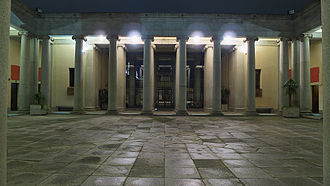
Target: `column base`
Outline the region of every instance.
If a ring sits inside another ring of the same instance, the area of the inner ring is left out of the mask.
[[[312,116],[312,112],[310,111],[300,111],[300,113],[299,113],[301,117],[305,117]]]
[[[86,114],[85,113],[85,111],[81,110],[75,110],[71,112],[71,114],[78,115]]]
[[[255,111],[246,111],[245,110],[244,115],[249,116],[255,116],[260,115]]]
[[[224,114],[220,111],[212,111],[211,114],[211,116],[223,116]]]
[[[153,115],[153,111],[143,111],[142,110],[141,115],[152,116]]]
[[[107,113],[107,115],[118,115],[119,114],[117,110],[108,110]]]
[[[30,111],[28,110],[18,110],[17,113],[20,114],[29,114]]]
[[[95,111],[96,109],[96,107],[85,107],[84,110],[87,111]]]
[[[187,116],[188,114],[189,113],[185,110],[177,110],[176,113],[177,116]]]
[[[245,108],[231,108],[230,110],[234,112],[241,112],[239,113],[245,112]]]

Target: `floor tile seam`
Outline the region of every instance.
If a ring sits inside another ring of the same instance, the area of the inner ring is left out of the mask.
[[[184,143],[187,151],[191,160],[193,161],[194,167],[196,169],[199,176],[203,184],[205,185],[205,184],[202,179],[202,176],[199,171],[195,163],[194,162],[190,152],[189,153],[187,145],[188,144]]]
[[[143,149],[144,145],[144,142],[141,148],[139,152],[138,150],[139,153],[135,160],[134,164],[133,164],[128,173],[123,183],[123,185],[126,185],[128,179],[131,173],[133,168],[136,163],[136,161],[140,155]]]

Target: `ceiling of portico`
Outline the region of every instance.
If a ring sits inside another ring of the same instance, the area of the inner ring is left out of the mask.
[[[89,1],[91,0],[57,0],[53,1],[27,0],[21,0],[32,9],[40,8],[45,12],[128,12],[137,13],[144,12],[153,13],[157,12],[178,13],[219,13],[242,14],[250,13],[257,14],[287,14],[288,11],[293,9],[297,11],[300,10],[308,4],[314,1],[312,0],[239,0],[230,1],[206,0],[201,1],[197,0],[154,0],[127,0],[123,1],[105,0]]]

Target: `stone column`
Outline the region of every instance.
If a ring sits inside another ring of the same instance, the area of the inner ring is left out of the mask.
[[[87,40],[86,39],[84,36],[73,36],[73,38],[75,41],[76,42],[75,47],[75,64],[74,91],[74,104],[73,113],[78,114],[82,114],[84,113],[83,108],[83,71],[84,73],[83,66],[83,42]]]
[[[213,76],[213,99],[212,104],[213,102],[212,111],[212,115],[222,115],[221,108],[221,42],[220,38],[216,37],[214,37],[212,38],[213,42],[213,50],[214,48],[213,57],[213,68],[212,72]]]
[[[54,41],[52,38],[50,41],[50,96],[49,100],[50,100],[49,106],[49,110],[53,109],[53,87],[52,89],[53,81],[53,74],[54,58],[54,53],[53,51]]]
[[[300,48],[300,44],[299,40],[293,40],[291,44],[291,76],[293,80],[297,82],[298,86],[300,83]],[[300,105],[300,93],[299,88],[298,88],[294,97],[294,105],[299,107]]]
[[[189,37],[183,36],[178,36],[177,39],[179,44],[178,47],[178,53],[177,51],[178,58],[178,62],[176,67],[177,73],[175,74],[179,75],[175,78],[178,78],[177,84],[176,89],[177,87],[177,95],[174,96],[178,96],[176,100],[177,100],[176,105],[177,103],[176,110],[176,114],[179,115],[187,115],[186,102],[187,97],[186,99],[187,79],[186,69],[187,59],[186,42],[188,38]]]
[[[120,45],[118,46],[117,47],[117,110],[118,112],[122,112],[125,111],[126,107],[126,46],[124,45]]]
[[[9,44],[9,35],[10,13],[10,0],[0,0],[0,44],[1,42],[0,49],[0,185],[5,186],[7,183],[7,120],[8,88],[8,66]]]
[[[113,115],[114,115],[118,114],[117,105],[117,46],[118,36],[108,36],[107,39],[108,39],[110,43],[109,50],[109,56],[108,75],[108,114]]]
[[[153,92],[154,94],[153,85],[154,72],[153,55],[153,50],[152,45],[153,37],[145,37],[143,38],[144,42],[144,59],[143,66],[144,64],[143,79],[143,105],[142,114],[149,115],[153,114]]]
[[[135,105],[135,95],[136,97],[135,90],[135,79],[136,75],[135,70],[135,62],[136,58],[135,56],[131,58],[129,69],[129,107],[134,107]]]
[[[213,45],[207,45],[205,46],[204,59],[204,97],[203,95],[204,101],[203,99],[204,105],[204,111],[208,113],[212,113],[213,99],[213,72]]]
[[[279,109],[281,112],[283,107],[287,107],[289,104],[289,97],[286,93],[284,86],[284,85],[289,79],[289,64],[288,45],[288,39],[286,38],[281,38],[280,41],[280,49],[279,72],[279,92],[280,94],[278,99],[279,103]]]
[[[31,65],[29,62],[30,38],[29,40],[28,33],[26,32],[22,32],[20,33],[21,37],[21,41],[20,62],[20,78],[18,92],[18,110],[21,111],[28,111],[31,103],[31,94],[30,96],[31,90],[31,83],[30,85],[31,79]]]
[[[50,105],[51,99],[50,101],[51,90],[50,92],[51,83],[50,78],[51,80],[51,69],[50,50],[50,40],[49,36],[46,36],[41,38],[42,40],[42,52],[41,71],[41,91],[40,89],[41,94],[44,98],[44,108],[45,110],[49,110],[50,109]]]
[[[96,109],[96,99],[97,93],[96,95],[97,90],[95,73],[96,73],[95,63],[97,63],[97,61],[94,61],[94,57],[96,49],[95,50],[95,46],[94,46],[89,49],[90,50],[85,51],[85,60],[86,58],[85,65],[85,105],[84,109],[87,110],[92,111]]]
[[[304,35],[301,40],[300,47],[300,112],[303,113],[311,113],[311,96],[310,75],[310,35]],[[326,90],[328,89],[323,89]]]
[[[230,109],[236,112],[242,112],[245,110],[244,103],[244,96],[241,95],[244,91],[244,79],[245,81],[244,74],[244,53],[239,50],[241,49],[236,49],[238,48],[243,47],[238,45],[237,48],[229,55],[229,88],[230,92],[229,99]]]
[[[322,25],[323,29],[322,32],[322,51],[323,59],[322,63],[323,77],[323,90],[323,185],[330,185],[330,91],[329,93],[330,87],[330,0],[322,0],[321,3],[322,21]]]
[[[39,62],[39,39],[37,37],[33,37],[32,40],[33,44],[32,42],[33,48],[32,53],[31,53],[33,57],[31,57],[32,67],[32,80],[31,84],[32,88],[32,92],[31,90],[32,95],[31,96],[33,100],[34,96],[34,95],[38,93],[38,89],[39,75],[39,70],[38,66]]]
[[[201,79],[201,72],[202,68],[200,64],[200,61],[198,61],[195,66],[194,73],[194,103],[195,106],[200,106],[201,104],[201,82],[202,84]]]
[[[259,39],[255,37],[248,37],[246,38],[247,48],[247,59],[246,82],[246,111],[245,111],[247,115],[257,115],[256,110],[256,102],[255,104],[256,97],[256,93],[255,70],[255,41],[257,41]]]

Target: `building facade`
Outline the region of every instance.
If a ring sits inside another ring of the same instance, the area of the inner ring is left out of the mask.
[[[284,83],[291,78],[298,82],[299,88],[294,104],[300,107],[301,112],[322,112],[322,72],[321,47],[322,42],[320,22],[320,4],[316,3],[311,5],[295,15],[234,15],[212,14],[126,14],[122,13],[38,14],[30,10],[18,1],[14,1],[11,28],[8,87],[9,91],[8,104],[9,110],[28,111],[36,93],[41,92],[46,108],[53,111],[73,110],[76,114],[88,110],[108,109],[109,113],[117,114],[131,108],[141,109],[142,113],[151,114],[155,110],[175,110],[178,115],[186,115],[189,109],[197,108],[218,115],[223,111],[234,111],[253,115],[257,112],[277,112],[290,103],[283,87]],[[302,25],[301,16],[309,16],[309,25]]]
[[[164,100],[174,99],[174,107],[178,114],[186,114],[188,95],[190,82],[189,73],[189,42],[199,43],[202,51],[195,63],[194,79],[203,79],[204,84],[192,83],[195,90],[204,90],[202,96],[200,91],[195,91],[193,98],[197,103],[202,104],[205,110],[217,115],[221,115],[221,88],[227,85],[232,90],[229,99],[229,108],[243,110],[248,114],[255,114],[257,106],[263,106],[256,97],[268,95],[267,91],[273,92],[272,98],[262,103],[271,102],[274,108],[280,109],[288,104],[288,97],[283,91],[283,84],[290,76],[300,83],[299,97],[294,100],[303,112],[310,112],[312,95],[317,95],[317,90],[313,91],[313,86],[319,86],[319,107],[324,111],[323,130],[323,185],[330,185],[329,107],[330,103],[329,95],[330,77],[329,73],[330,45],[330,23],[329,18],[330,0],[317,1],[294,15],[240,15],[218,14],[150,14],[92,13],[40,14],[31,10],[19,1],[0,0],[0,73],[0,185],[6,185],[7,181],[7,111],[8,87],[17,86],[17,106],[19,110],[28,111],[31,101],[38,88],[40,73],[40,91],[45,98],[46,109],[66,104],[66,98],[75,113],[82,113],[86,109],[93,108],[99,101],[95,93],[99,87],[107,87],[109,93],[107,108],[110,114],[117,114],[127,97],[134,98],[132,93],[125,97],[124,77],[133,73],[124,73],[125,65],[131,69],[135,68],[134,60],[127,58],[129,44],[140,44],[143,49],[143,68],[137,77],[142,77],[142,85],[134,84],[136,89],[142,86],[142,114],[152,114],[155,104],[155,84],[163,81],[155,81],[155,71],[161,72],[155,53],[164,40],[164,45],[173,45],[175,49],[175,72],[172,66],[161,66],[160,68],[172,68],[175,78],[160,78],[170,80],[174,85],[168,85],[166,91],[173,90],[175,97]],[[102,42],[90,43],[92,49],[85,50],[84,43],[89,41],[87,36],[100,36],[107,37],[103,44],[108,52],[100,54]],[[75,43],[64,45],[65,41],[56,43],[56,37],[63,37],[73,38]],[[258,42],[266,42],[270,40],[279,40],[279,46],[262,44],[258,46]],[[130,33],[133,29],[140,34],[138,43]],[[269,73],[265,79],[263,75],[268,61],[270,61]],[[9,76],[7,66],[11,71],[19,72],[19,77],[12,78],[13,74]],[[10,32],[12,36],[20,32],[18,36],[9,37],[8,29],[10,25],[14,28]],[[235,33],[227,41],[224,36],[227,32]],[[127,41],[121,37],[133,37],[134,43]],[[101,60],[106,62],[107,69],[102,68]],[[228,49],[224,47],[226,41],[232,46]],[[272,80],[272,84],[264,83],[267,78]],[[317,82],[316,72],[322,73]],[[322,24],[322,38],[318,31]],[[197,37],[193,35],[194,32],[203,33]],[[131,91],[134,83],[128,83]],[[311,39],[311,35],[316,39],[318,35],[321,40]],[[59,93],[61,98],[57,101],[56,97]],[[322,61],[320,58],[322,41]],[[134,102],[130,99],[129,103],[133,106]],[[14,97],[10,91],[10,100]],[[64,66],[57,69],[55,65]],[[56,47],[60,43],[65,46]],[[74,97],[64,97],[69,94]],[[212,106],[208,108],[211,99]],[[11,50],[9,62],[9,50]],[[19,84],[13,85],[14,81]]]

